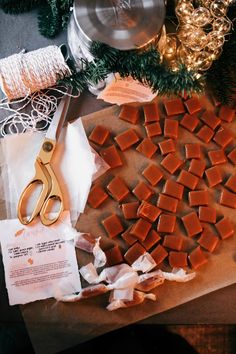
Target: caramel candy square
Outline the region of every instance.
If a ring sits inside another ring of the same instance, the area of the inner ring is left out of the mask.
[[[227,156],[230,161],[235,165],[236,165],[236,146]]]
[[[184,113],[185,113],[185,108],[183,103],[181,99],[177,98],[173,99],[171,99],[164,102],[164,106],[167,114],[169,116],[178,115]]]
[[[225,239],[230,237],[233,236],[234,232],[233,226],[228,218],[224,218],[215,224],[215,226],[216,228],[221,238],[221,239]]]
[[[236,193],[236,174],[234,174],[230,176],[225,184],[225,186],[233,192]]]
[[[205,254],[202,250],[200,246],[199,246],[193,250],[188,257],[190,262],[193,269],[197,269],[201,266],[205,264],[208,260]]]
[[[224,149],[231,143],[232,143],[233,139],[233,134],[228,129],[221,127],[216,133],[213,139],[218,145]]]
[[[145,126],[146,133],[148,137],[148,138],[152,138],[158,136],[162,134],[162,130],[159,122],[154,122],[156,123],[152,123]]]
[[[106,128],[100,125],[97,125],[93,130],[89,136],[89,140],[101,146],[104,145],[104,144],[108,138],[110,134],[109,130]]]
[[[189,200],[189,204],[192,208],[194,206],[205,205],[209,205],[210,201],[210,198],[209,191],[205,190],[200,190],[196,191],[193,191],[189,192],[188,196]]]
[[[128,122],[132,124],[137,124],[140,116],[139,108],[129,105],[123,105],[119,114],[119,118]]]
[[[141,143],[137,146],[136,150],[144,155],[148,158],[150,158],[154,155],[158,148],[149,138],[144,138]]]
[[[113,238],[114,237],[121,233],[124,229],[120,221],[119,217],[115,214],[111,214],[111,215],[103,220],[102,219],[102,223],[109,237]]]
[[[216,209],[212,207],[208,206],[200,206],[199,209],[199,220],[202,222],[212,223],[215,224],[216,222]]]
[[[115,245],[115,246],[109,249],[104,251],[104,252],[106,256],[107,260],[106,264],[109,266],[112,266],[123,262],[123,256],[120,249],[118,245]]]
[[[219,118],[229,123],[232,122],[233,119],[235,114],[235,110],[228,106],[224,105],[222,105],[219,110]]]
[[[114,145],[112,145],[106,148],[101,151],[100,150],[100,154],[103,159],[110,167],[110,168],[114,168],[122,166],[123,164],[122,160],[118,152],[118,151]]]
[[[157,232],[155,230],[151,229],[146,238],[142,243],[141,241],[142,246],[144,246],[147,251],[152,248],[155,244],[159,242],[161,238]]]
[[[204,160],[202,160],[192,159],[190,163],[189,169],[188,171],[194,175],[200,178],[203,176],[206,166],[206,164]]]
[[[165,235],[163,243],[163,246],[174,250],[180,251],[182,249],[183,245],[183,237],[179,235]]]
[[[160,208],[167,211],[174,213],[176,213],[176,212],[178,205],[179,202],[178,199],[160,193],[158,198],[157,205]]]
[[[168,261],[169,261],[169,265],[173,268],[184,268],[188,266],[187,259],[187,254],[186,252],[182,252],[170,251]]]
[[[188,236],[192,237],[202,232],[202,227],[197,215],[195,212],[192,212],[186,215],[181,218],[183,222],[184,226]]]
[[[187,143],[189,144],[185,144],[185,151],[186,159],[200,159],[201,157],[201,149],[199,144],[193,143]]]
[[[131,246],[132,245],[137,241],[137,237],[136,239],[131,233],[130,235],[130,231],[132,227],[132,226],[133,225],[129,226],[127,230],[123,233],[121,235],[122,239],[129,245]]]
[[[141,181],[140,181],[135,187],[132,192],[138,199],[142,201],[143,200],[147,201],[152,197],[154,193],[152,189],[145,183]]]
[[[160,181],[163,177],[163,174],[161,170],[157,166],[153,164],[150,164],[143,170],[142,174],[148,181],[152,186],[156,186]]]
[[[124,257],[127,263],[131,265],[142,255],[147,252],[146,251],[145,248],[138,242],[137,242],[131,246],[125,254]]]
[[[164,136],[167,138],[177,139],[178,137],[178,122],[177,120],[169,119],[166,118],[164,122]]]
[[[213,113],[215,112],[209,111],[205,111],[200,117],[201,120],[213,130],[214,130],[221,124],[221,120]]]
[[[123,204],[121,206],[123,214],[126,220],[134,219],[138,218],[137,213],[138,208],[140,203],[135,201],[136,202],[131,202]]]
[[[203,125],[200,129],[196,135],[199,139],[206,143],[209,143],[213,136],[214,135],[214,131],[206,125]]]
[[[177,157],[171,153],[164,157],[160,164],[171,174],[173,174],[183,165],[183,161],[181,160]]]
[[[129,129],[120,134],[115,137],[115,140],[122,151],[124,151],[126,150],[135,144],[139,141],[139,138],[136,132],[132,129]]]
[[[160,115],[157,103],[155,102],[153,103],[147,104],[143,106],[144,115],[145,123],[155,122],[160,120]]]
[[[222,180],[222,175],[220,170],[218,166],[214,166],[210,168],[209,168],[206,170],[205,171],[206,176],[209,187],[211,188],[221,183],[223,179]]]
[[[185,170],[181,170],[181,171],[177,179],[177,182],[190,189],[193,190],[195,189],[199,181],[199,178],[196,176]]]
[[[97,185],[94,185],[91,189],[89,194],[88,197],[88,204],[93,208],[98,208],[108,197],[108,195],[101,186]]]
[[[213,252],[218,244],[219,242],[219,240],[217,236],[213,234],[213,232],[208,229],[204,229],[204,230],[197,242],[198,242],[200,246],[201,246],[205,249],[210,252]]]
[[[222,205],[226,206],[230,208],[236,209],[236,194],[231,192],[226,189],[223,189],[221,193],[219,203]]]
[[[107,188],[114,199],[120,202],[121,201],[123,201],[129,194],[129,190],[124,181],[121,177],[117,176],[115,176],[107,186]]]
[[[163,246],[159,245],[150,253],[152,257],[155,261],[158,266],[161,262],[165,261],[164,260],[168,255],[168,253]]]
[[[213,150],[208,152],[208,156],[212,165],[217,165],[226,163],[227,161],[226,154],[225,156],[224,150],[220,149],[221,150]]]
[[[194,132],[197,127],[198,126],[200,122],[198,118],[194,115],[185,114],[181,121],[180,120],[180,125],[182,126],[186,129],[191,132]]]
[[[141,241],[144,241],[146,237],[152,226],[150,222],[141,218],[139,219],[138,219],[136,223],[131,227],[130,234],[134,236]]]
[[[171,139],[167,139],[165,140],[161,141],[163,142],[158,143],[158,145],[160,149],[161,154],[164,155],[175,152],[176,151],[176,147],[174,141]]]
[[[198,112],[201,111],[202,107],[198,98],[197,97],[193,97],[191,98],[190,98],[184,102],[184,104],[186,107],[189,113],[189,114],[193,114]]]
[[[89,298],[98,296],[104,294],[108,292],[107,286],[105,284],[99,283],[101,284],[92,285],[82,289],[80,295],[81,293],[82,298]]]
[[[137,213],[138,217],[145,219],[150,222],[155,222],[157,218],[161,213],[161,210],[152,204],[149,203],[145,201],[143,201],[139,207]]]
[[[163,194],[166,194],[179,200],[181,200],[183,196],[184,187],[180,184],[171,179],[168,179],[165,183],[165,184],[162,191]]]
[[[159,218],[157,227],[157,231],[163,233],[173,233],[175,229],[176,223],[176,215],[164,214],[165,213],[161,214]]]

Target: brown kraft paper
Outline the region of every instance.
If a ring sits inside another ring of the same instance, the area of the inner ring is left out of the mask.
[[[106,310],[109,294],[102,295],[96,298],[87,299],[76,303],[63,303],[50,299],[21,306],[22,313],[34,348],[37,354],[47,354],[57,352],[107,332],[159,313],[236,282],[235,262],[236,256],[236,236],[221,242],[213,254],[208,253],[209,259],[207,263],[198,270],[195,279],[186,283],[166,282],[152,291],[157,295],[157,301],[146,301],[141,305],[134,307],[110,312]],[[100,178],[101,184],[105,187],[112,177],[118,175],[124,178],[131,191],[139,179],[146,181],[141,175],[142,170],[151,162],[156,163],[163,159],[159,152],[155,154],[151,161],[132,148],[121,155],[124,162],[123,166],[110,171]],[[141,138],[145,136],[143,124],[133,125],[117,118],[121,107],[113,106],[82,118],[85,130],[88,136],[96,125],[102,125],[110,130],[113,137],[129,128],[135,129]],[[92,209],[87,205],[84,214],[80,216],[77,225],[78,231],[91,232],[95,237],[102,236],[109,243],[119,242],[119,236],[109,241],[100,221],[113,212],[122,215],[119,205],[111,198],[98,209]],[[222,206],[218,203],[221,187],[217,187],[211,190],[211,205],[215,207],[219,215],[223,214],[230,218],[236,231],[235,210]],[[205,144],[179,125],[179,137],[177,141],[177,150],[183,158],[184,150],[183,143],[199,143],[208,148],[216,146],[211,144]],[[77,250],[77,257],[79,266],[86,264],[91,259],[82,251]],[[236,171],[232,164],[228,163],[222,167],[226,177]],[[178,215],[183,215],[188,209],[185,196],[178,210]],[[201,97],[202,105],[210,110],[214,109],[207,97]],[[186,247],[190,249],[198,244],[186,237]],[[236,133],[236,123],[223,124]],[[159,193],[163,184],[159,183],[155,189]],[[161,141],[158,137],[154,142]],[[168,172],[164,175],[168,178]],[[163,118],[161,124],[163,129]],[[184,234],[184,230],[179,230]]]

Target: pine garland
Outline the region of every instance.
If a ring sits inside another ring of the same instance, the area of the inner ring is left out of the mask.
[[[48,38],[53,38],[58,33],[59,33],[61,26],[61,21],[59,13],[58,2],[58,0],[50,0],[43,6],[41,6],[38,17],[38,24],[40,33],[44,36]]]
[[[206,81],[208,89],[212,92],[213,96],[221,103],[226,104],[235,105],[236,99],[236,32],[234,29],[231,35],[227,42],[224,44],[222,53],[218,60],[214,62],[211,68],[207,71],[206,76]],[[232,20],[236,18],[236,4],[233,4],[230,8],[228,14],[229,18]]]
[[[70,9],[73,4],[73,0],[0,0],[0,8],[5,12],[11,14],[18,14],[29,11],[34,8],[39,8],[38,19],[39,30],[42,35],[48,38],[54,38],[60,31],[66,27],[69,17],[70,13]]]
[[[236,97],[236,37],[235,34],[233,39],[225,45],[222,53],[219,59],[215,61],[210,69],[207,73],[207,84],[209,88],[212,92],[215,98],[220,102],[224,104],[234,104]]]
[[[125,77],[130,76],[134,79],[150,87],[155,93],[157,90],[159,95],[164,95],[179,94],[185,90],[189,93],[196,92],[201,92],[203,88],[203,80],[196,79],[194,72],[189,71],[182,65],[176,73],[172,71],[160,61],[160,56],[156,48],[152,47],[144,51],[133,50],[125,51],[121,51],[117,49],[109,47],[108,45],[94,42],[91,47],[90,51],[94,57],[94,62],[100,64],[110,72],[114,73],[118,72],[121,77]]]
[[[40,8],[38,18],[39,30],[42,35],[48,38],[54,38],[61,30],[66,27],[69,18],[70,12],[70,8],[73,4],[73,0],[46,0],[46,4]]]
[[[85,89],[90,85],[96,84],[101,80],[105,80],[110,73],[119,73],[121,77],[127,77],[129,76],[145,85],[148,85],[155,93],[157,90],[159,95],[167,95],[178,94],[187,91],[188,93],[197,92],[201,92],[203,89],[203,81],[195,78],[193,73],[187,70],[182,66],[178,72],[173,72],[160,63],[160,56],[156,49],[152,47],[142,52],[133,50],[127,51],[121,51],[102,43],[94,42],[91,47],[90,51],[94,57],[94,61],[89,63],[86,59],[81,59],[80,67],[83,68],[79,71],[76,70],[71,63],[70,66],[73,74],[69,77],[64,79],[59,83],[69,84],[81,91]]]
[[[40,3],[42,3],[42,0],[0,0],[0,8],[6,13],[13,14],[17,14],[29,11],[36,7]]]

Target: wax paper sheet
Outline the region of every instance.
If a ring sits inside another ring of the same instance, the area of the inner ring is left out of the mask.
[[[70,210],[72,222],[74,225],[81,211],[83,212],[94,174],[98,174],[105,170],[98,159],[98,165],[95,161],[95,155],[91,150],[80,119],[70,123],[63,129],[58,142],[51,162],[59,183],[63,195],[66,210]],[[17,217],[17,204],[22,192],[25,187],[33,177],[35,172],[34,163],[45,135],[44,132],[29,132],[25,133],[7,136],[0,141],[0,145],[2,151],[0,164],[1,168],[1,175],[0,188],[4,192],[0,195],[6,202],[7,218],[13,218]],[[29,205],[28,211],[31,213],[35,204],[35,199],[32,197],[32,205]]]

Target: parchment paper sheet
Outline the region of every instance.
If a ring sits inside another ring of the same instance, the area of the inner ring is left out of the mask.
[[[208,263],[199,270],[195,279],[188,283],[171,283],[165,282],[163,286],[157,287],[156,293],[159,299],[155,302],[147,302],[142,305],[127,309],[121,309],[110,313],[105,308],[108,302],[108,295],[86,300],[79,303],[57,303],[51,299],[30,304],[20,307],[33,345],[37,354],[45,354],[54,353],[107,332],[159,313],[236,282],[236,235],[232,238],[221,242],[215,253],[210,255]],[[144,136],[144,131],[143,127],[132,125],[116,118],[119,112],[120,107],[115,106],[90,115],[83,118],[83,124],[88,134],[96,124],[105,125],[115,135],[131,127]],[[124,177],[131,189],[137,182],[143,169],[150,161],[132,149],[123,154],[125,167],[116,169],[101,178],[101,182],[104,186],[114,175],[119,174]],[[87,206],[84,214],[80,216],[77,227],[80,231],[89,231],[98,236],[105,236],[105,232],[99,222],[112,211],[121,214],[118,204],[110,200],[97,210],[91,209]],[[213,201],[219,197],[220,186],[212,192],[212,203],[220,213],[222,212],[230,218],[235,225],[236,210],[223,207]],[[191,134],[180,127],[178,143],[182,152],[184,148],[180,143],[184,142],[201,142]],[[83,264],[85,260],[83,252],[79,252],[77,256],[79,264]],[[229,164],[226,175],[236,171],[234,167]],[[205,106],[212,108],[210,103],[204,96],[203,101]],[[186,207],[183,201],[179,210],[181,214]],[[236,123],[229,125],[236,133]],[[153,160],[154,163],[161,158],[156,154]],[[160,186],[155,190],[160,192]]]

